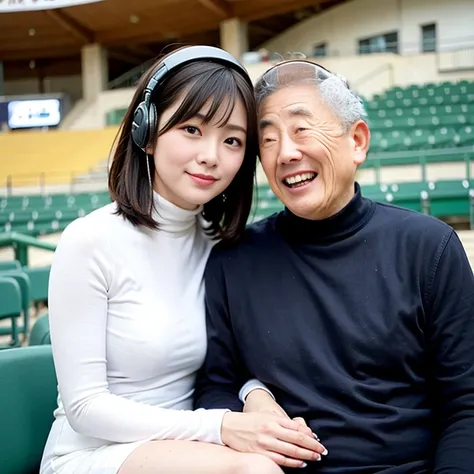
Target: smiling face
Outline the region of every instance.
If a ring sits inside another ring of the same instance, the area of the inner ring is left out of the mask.
[[[335,113],[320,97],[317,86],[310,84],[301,84],[282,88],[273,93],[263,101],[259,109],[260,153],[262,166],[271,187],[276,196],[296,215],[303,218],[317,220],[327,218],[335,214],[348,204],[354,194],[354,184],[357,167],[365,161],[369,140],[369,131],[364,121],[358,121],[346,133]]]
[[[223,103],[210,122],[206,123],[206,118],[213,101],[208,102],[196,115],[183,123],[177,124],[159,136],[156,141],[154,150],[150,150],[154,157],[155,171],[153,187],[163,198],[184,209],[194,209],[210,201],[225,190],[235,177],[244,160],[247,131],[247,115],[243,103],[238,100],[229,116],[228,104]],[[162,113],[158,127],[162,130],[181,105],[182,99]]]

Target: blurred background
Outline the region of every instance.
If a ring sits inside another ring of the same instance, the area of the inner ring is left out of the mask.
[[[472,176],[474,149],[474,1],[468,0],[119,0],[0,0],[0,281],[16,276],[19,289],[11,292],[19,303],[10,308],[1,287],[0,316],[5,343],[16,345],[28,339],[30,328],[47,305],[47,285],[52,253],[62,230],[73,220],[109,202],[107,190],[107,165],[112,143],[139,76],[168,45],[197,43],[221,46],[242,60],[254,80],[281,58],[304,57],[346,77],[365,102],[369,115],[372,139],[368,160],[360,170],[358,179],[366,196],[426,213],[446,222],[458,232],[472,263],[474,259],[474,183]],[[257,220],[282,208],[258,171],[258,186],[251,220]]]

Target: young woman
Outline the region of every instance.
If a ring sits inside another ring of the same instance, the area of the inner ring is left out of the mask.
[[[142,79],[123,122],[111,165],[109,187],[114,202],[72,223],[62,234],[51,269],[49,303],[52,346],[59,387],[59,402],[41,466],[41,474],[56,474],[279,473],[283,472],[268,456],[269,452],[281,464],[301,466],[303,462],[288,458],[290,453],[309,460],[316,443],[310,432],[294,421],[268,414],[231,413],[227,410],[191,410],[195,375],[205,358],[206,342],[203,273],[211,247],[219,239],[238,241],[250,212],[257,151],[256,112],[251,81],[243,68],[230,55],[216,48],[196,46],[177,50],[156,63]]]

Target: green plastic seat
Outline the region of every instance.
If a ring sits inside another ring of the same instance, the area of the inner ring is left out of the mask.
[[[18,269],[14,270],[8,270],[0,272],[0,277],[6,277],[13,278],[19,284],[21,293],[22,308],[23,318],[23,325],[17,327],[18,333],[23,333],[26,338],[28,335],[29,326],[30,298],[30,289],[31,285],[29,277],[23,270]],[[8,328],[0,328],[0,334],[10,334],[11,330]]]
[[[470,193],[471,185],[468,180],[441,180],[434,182],[429,182],[428,184],[430,207],[430,211],[431,215],[441,218],[451,216],[469,216],[470,210]]]
[[[430,137],[432,137],[432,133],[427,129],[421,129],[417,128],[410,134],[410,138],[411,142],[409,148],[413,150],[419,150],[432,148],[432,144],[430,142]]]
[[[43,302],[48,300],[48,290],[49,282],[50,266],[46,266],[44,267],[25,267],[23,269],[30,279],[30,283],[31,292],[30,294],[32,302],[36,304],[36,303]]]
[[[423,212],[423,192],[426,191],[427,187],[426,183],[422,182],[403,182],[399,183],[394,183],[388,186],[388,197],[390,202],[399,206],[414,210],[419,212]]]
[[[29,346],[51,344],[50,332],[49,323],[49,314],[45,314],[37,318],[32,328],[29,339]]]
[[[473,144],[474,144],[474,127],[469,125],[458,130],[459,141],[458,144],[460,146],[467,146]]]
[[[8,349],[0,352],[0,371],[2,384],[0,392],[0,474],[38,474],[41,459],[44,448],[53,420],[53,412],[57,406],[57,383],[50,344],[39,346]]]
[[[4,277],[0,277],[0,293],[1,297],[0,312],[0,320],[5,319],[11,319],[11,326],[6,334],[11,334],[12,341],[8,347],[19,345],[17,322],[17,318],[21,316],[22,308],[21,290],[19,284],[14,278]]]
[[[447,127],[443,127],[436,130],[434,134],[434,148],[446,148],[456,146],[456,142],[455,142],[457,134],[453,128]]]
[[[0,273],[1,271],[12,270],[21,269],[21,265],[19,261],[15,260],[10,260],[12,261],[0,261]]]

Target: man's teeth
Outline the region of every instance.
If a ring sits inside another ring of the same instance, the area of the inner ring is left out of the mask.
[[[317,175],[314,173],[303,173],[301,174],[292,176],[284,179],[284,182],[289,185],[299,183],[303,181],[311,180]]]

